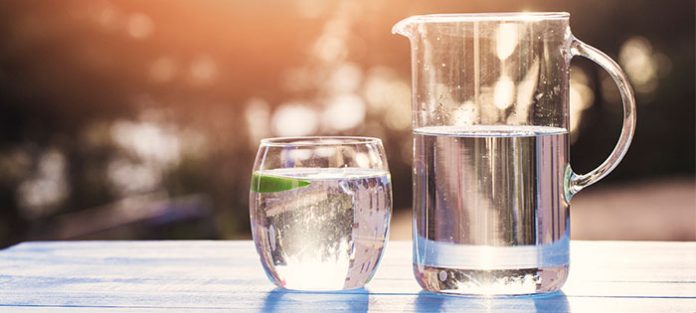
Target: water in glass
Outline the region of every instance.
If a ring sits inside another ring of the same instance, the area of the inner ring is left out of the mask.
[[[480,125],[476,126],[437,126],[414,129],[415,156],[414,199],[414,270],[418,281],[425,289],[448,293],[491,294],[513,294],[549,291],[560,287],[567,277],[569,225],[568,205],[563,188],[564,174],[568,165],[567,132],[564,128],[537,126]]]
[[[252,227],[258,251],[267,274],[274,283],[285,288],[303,290],[333,290],[360,288],[373,276],[383,251],[391,212],[391,194],[390,177],[387,171],[380,169],[345,168],[286,168],[258,171],[254,175],[270,176],[287,180],[305,182],[301,187],[279,192],[251,192]]]

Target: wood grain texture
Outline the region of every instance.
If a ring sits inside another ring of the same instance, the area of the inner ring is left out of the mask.
[[[696,312],[696,242],[571,242],[571,273],[562,293],[533,297],[483,298],[443,296],[423,292],[412,277],[410,242],[390,242],[376,276],[366,289],[344,292],[288,292],[277,289],[265,277],[252,243],[248,241],[92,241],[88,242],[28,242],[0,251],[0,312],[214,312],[227,311],[262,312],[325,312],[340,311],[363,312],[434,312],[438,311],[469,312]]]

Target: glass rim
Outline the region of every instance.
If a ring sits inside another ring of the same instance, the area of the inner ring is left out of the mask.
[[[279,137],[265,138],[260,140],[260,146],[281,147],[299,147],[322,146],[336,146],[347,145],[370,144],[377,144],[382,145],[381,139],[375,137],[357,136],[293,136],[289,137]]]
[[[517,21],[540,20],[558,20],[567,19],[571,16],[568,12],[564,12],[500,12],[478,13],[458,13],[436,14],[417,15],[409,18],[412,22],[428,23],[449,22],[466,22],[489,21]]]

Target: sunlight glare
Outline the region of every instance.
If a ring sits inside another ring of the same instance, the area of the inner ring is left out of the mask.
[[[511,106],[513,103],[515,92],[515,85],[511,78],[506,75],[502,75],[499,79],[495,84],[494,89],[494,94],[493,101],[494,99],[494,104],[499,110],[504,110]]]
[[[496,49],[497,55],[500,60],[504,60],[508,58],[514,51],[518,43],[518,25],[511,23],[505,23],[499,25],[496,34]]]

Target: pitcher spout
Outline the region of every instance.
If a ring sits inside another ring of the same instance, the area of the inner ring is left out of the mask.
[[[418,21],[419,16],[413,16],[403,19],[395,24],[392,28],[392,33],[401,35],[406,37],[411,38]]]

